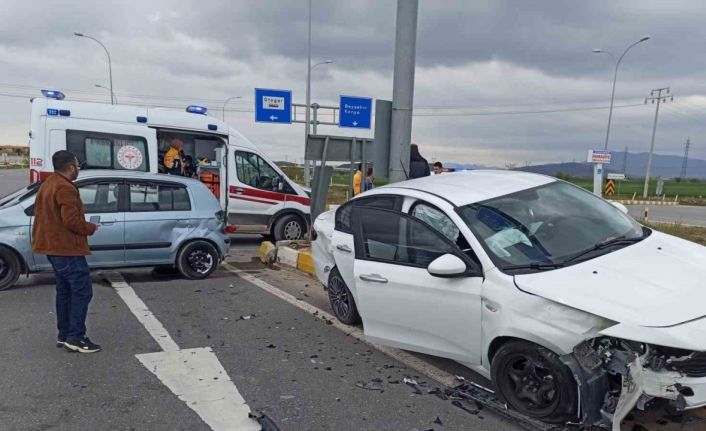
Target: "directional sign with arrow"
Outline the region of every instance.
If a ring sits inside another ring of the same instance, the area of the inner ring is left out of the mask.
[[[344,127],[366,129],[371,129],[372,99],[370,98],[347,96],[340,96],[339,111],[339,127]]]
[[[255,88],[255,122],[280,123],[290,124],[292,121],[291,107],[292,101],[292,94],[290,90],[279,90]]]

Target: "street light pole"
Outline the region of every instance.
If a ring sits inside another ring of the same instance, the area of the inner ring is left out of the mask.
[[[619,65],[623,58],[631,48],[640,43],[649,40],[651,36],[644,36],[639,40],[628,46],[616,62],[614,72],[614,78],[612,86],[611,103],[610,102],[609,116],[606,134],[604,149],[607,150],[608,146],[610,129],[611,124],[613,107],[614,101],[615,90]],[[610,52],[599,49],[594,49],[592,53],[604,53],[610,55],[615,62],[615,58]]]
[[[227,99],[223,102],[222,112],[223,116],[223,121],[225,121],[225,112],[226,104],[230,101],[235,99],[239,99],[243,96],[234,96]]]
[[[110,96],[111,94],[111,104],[115,104],[114,99],[113,85],[112,74],[112,67],[111,60],[109,52],[105,46],[99,40],[87,35],[82,33],[74,32],[74,36],[87,38],[93,40],[99,44],[105,51],[108,58],[109,68]]]
[[[97,88],[101,88],[109,91],[110,93],[110,88],[104,86],[99,84],[95,84],[96,89]],[[114,96],[115,102],[117,105],[118,101],[117,96]],[[111,102],[112,104],[112,99]]]
[[[308,139],[310,131],[310,95],[311,73],[311,37],[312,7],[312,0],[308,0],[308,41],[307,74],[306,91],[305,124],[305,149],[304,172],[305,187],[310,187],[311,180],[310,175],[310,163],[306,156],[306,150],[308,143]]]

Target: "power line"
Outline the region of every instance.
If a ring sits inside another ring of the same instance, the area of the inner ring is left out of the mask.
[[[413,116],[424,117],[441,117],[464,116],[486,116],[509,115],[522,115],[551,113],[574,112],[609,109],[609,106],[598,106],[596,107],[574,108],[543,110],[510,111],[492,112],[456,112],[434,113],[422,113],[416,112]],[[130,102],[124,102],[123,105],[144,106],[148,107],[152,106],[157,107],[175,108],[179,109],[185,107],[182,105],[170,105],[161,103],[157,104]],[[0,96],[20,98],[25,98],[38,97],[34,95],[28,95],[0,93]],[[101,103],[102,99],[96,98],[94,99],[77,97],[70,99],[77,101],[94,102]],[[226,112],[254,112],[254,109],[246,108],[241,109],[233,108],[227,108]],[[613,106],[616,108],[639,107],[644,105],[640,104],[629,104],[627,105],[621,105]],[[222,110],[221,107],[207,106],[210,110]],[[121,93],[115,93],[122,96]]]
[[[537,114],[549,113],[572,112],[600,110],[609,109],[609,106],[595,106],[597,107],[575,108],[540,110],[512,111],[496,112],[468,112],[446,113],[413,113],[414,116],[424,117],[426,116],[435,117],[458,116],[483,116],[506,115],[514,115]],[[640,107],[645,105],[639,103],[637,104],[618,105],[613,108],[619,108]]]

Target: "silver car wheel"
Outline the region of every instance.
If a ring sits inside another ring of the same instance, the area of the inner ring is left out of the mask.
[[[196,249],[189,254],[188,258],[189,266],[196,272],[200,274],[205,274],[209,272],[213,266],[214,262],[214,259],[212,255],[204,250]]]
[[[296,240],[301,239],[302,235],[302,229],[300,224],[298,221],[292,220],[285,225],[284,230],[284,236],[286,240]]]

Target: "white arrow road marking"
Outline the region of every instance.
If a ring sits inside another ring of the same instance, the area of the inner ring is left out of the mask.
[[[250,409],[214,353],[210,347],[180,350],[167,331],[118,272],[105,272],[104,276],[131,311],[164,351],[160,352],[135,355],[139,361],[176,395],[198,414],[205,423],[214,431],[260,431],[261,427],[257,422],[249,417]]]

